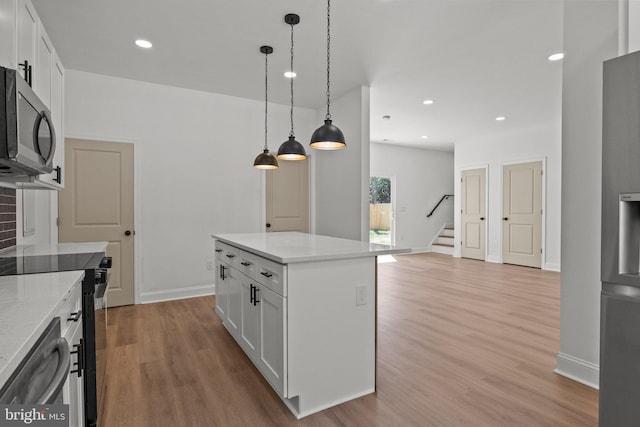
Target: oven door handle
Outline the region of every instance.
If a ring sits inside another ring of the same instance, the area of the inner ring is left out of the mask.
[[[107,283],[102,283],[96,286],[94,298],[96,299],[100,299],[103,298],[107,288]]]
[[[68,376],[70,367],[70,351],[68,343],[65,338],[58,338],[52,348],[51,355],[57,352],[58,354],[58,362],[56,371],[50,383],[45,390],[37,400],[37,404],[51,404],[59,394]]]

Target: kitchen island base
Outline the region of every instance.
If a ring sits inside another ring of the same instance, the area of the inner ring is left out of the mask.
[[[375,392],[376,348],[376,256],[378,252],[370,251],[359,257],[322,256],[315,259],[303,258],[282,264],[277,257],[266,258],[264,251],[251,251],[251,247],[242,244],[241,235],[216,236],[216,310],[226,328],[253,362],[297,419],[345,402]],[[307,236],[300,233],[286,233],[296,235]]]

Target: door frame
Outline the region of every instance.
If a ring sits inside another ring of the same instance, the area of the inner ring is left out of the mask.
[[[371,174],[370,172],[369,181],[373,177],[387,178],[390,180],[391,198],[390,205],[391,203],[391,220],[390,229],[391,245],[396,245],[397,238],[396,209],[396,183],[397,179],[396,175],[376,174]],[[367,242],[369,242],[370,225],[367,220],[368,225],[367,236]],[[367,186],[367,200],[369,200],[369,186]],[[366,204],[369,206],[369,203]],[[367,219],[369,218],[367,215]]]
[[[489,227],[490,217],[489,213],[490,209],[489,200],[489,184],[490,180],[489,173],[489,164],[482,164],[480,165],[460,167],[458,172],[460,180],[458,181],[460,192],[457,198],[460,204],[458,209],[462,210],[462,189],[461,180],[463,171],[481,169],[485,169],[485,214],[486,220],[484,225],[485,229],[485,258],[484,262],[488,262],[489,256]],[[460,230],[454,230],[454,251],[457,249],[461,259],[462,258],[461,254],[462,246],[461,248],[462,214],[460,214]]]
[[[541,269],[544,271],[546,263],[546,217],[547,213],[546,206],[546,191],[547,177],[546,164],[547,158],[545,155],[544,157],[532,158],[527,159],[501,162],[500,173],[500,194],[499,207],[500,217],[502,217],[504,205],[504,166],[522,164],[526,163],[541,162],[542,173],[541,192],[541,207],[542,211],[541,226]],[[499,263],[503,264],[503,228],[502,223],[499,229],[499,243],[500,248],[499,255]]]
[[[99,142],[108,142],[132,144],[134,149],[134,169],[133,173],[134,209],[134,228],[135,232],[134,247],[134,258],[133,262],[134,268],[134,305],[142,304],[140,298],[142,278],[142,267],[140,263],[141,248],[144,234],[142,228],[142,224],[140,220],[140,213],[141,209],[140,202],[140,190],[139,186],[141,171],[141,158],[140,140],[137,138],[100,135],[96,135],[76,133],[67,133],[63,138],[81,139]],[[56,219],[58,214],[58,203],[56,198],[55,205]],[[55,228],[57,235],[57,224]],[[53,223],[57,223],[54,218]]]

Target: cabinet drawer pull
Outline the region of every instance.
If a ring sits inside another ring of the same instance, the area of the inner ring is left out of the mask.
[[[218,253],[222,252],[222,249],[215,249],[215,252]]]
[[[246,266],[244,267],[249,266],[253,264],[250,262],[241,262],[241,265]]]
[[[67,318],[67,321],[71,321],[76,322],[80,319],[82,314],[82,310],[80,310],[78,311],[70,314],[71,317]]]
[[[226,257],[231,258],[233,258],[237,255],[233,254],[226,254]]]
[[[82,377],[82,371],[84,367],[83,364],[83,339],[80,339],[80,344],[74,344],[73,346],[75,350],[70,352],[70,354],[76,354],[77,356],[77,360],[73,365],[77,367],[77,369],[71,370],[70,373],[76,373],[78,377]]]
[[[261,272],[260,274],[268,278],[270,278],[274,275],[272,273],[266,272]]]

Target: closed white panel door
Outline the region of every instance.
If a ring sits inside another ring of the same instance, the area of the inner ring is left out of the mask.
[[[542,195],[542,161],[503,166],[503,262],[506,263],[541,268],[541,251]]]
[[[109,307],[134,304],[134,260],[133,163],[133,144],[66,139],[65,144],[65,188],[59,192],[59,242],[77,242],[108,241],[107,255],[113,258],[113,266],[109,271],[108,298]]]
[[[486,194],[486,169],[462,170],[461,202],[462,210],[461,221],[462,233],[461,256],[465,258],[469,258],[485,260],[485,236],[486,208],[485,204]]]
[[[309,232],[309,195],[308,160],[294,161],[279,160],[279,169],[266,171],[266,215],[267,231],[290,231]]]

